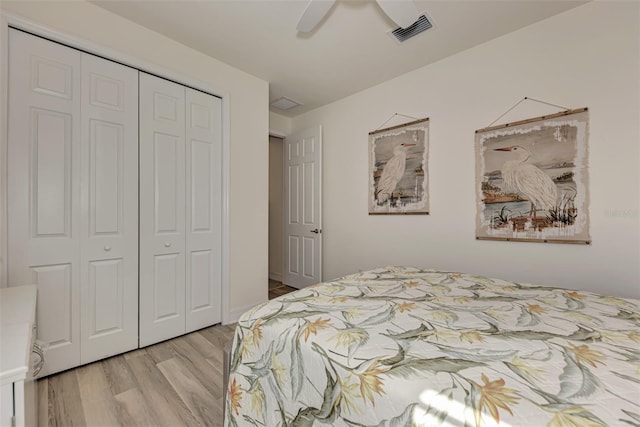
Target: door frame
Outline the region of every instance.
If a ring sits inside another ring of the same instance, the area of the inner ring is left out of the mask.
[[[7,287],[7,221],[7,189],[8,105],[8,37],[9,27],[25,31],[61,44],[117,62],[162,78],[175,81],[188,87],[214,95],[222,100],[222,220],[221,277],[222,281],[221,298],[222,324],[228,324],[230,319],[229,258],[229,198],[230,130],[230,106],[231,95],[221,88],[212,85],[117,51],[62,32],[10,13],[2,12],[0,16],[0,83],[0,117],[0,182],[0,287]]]

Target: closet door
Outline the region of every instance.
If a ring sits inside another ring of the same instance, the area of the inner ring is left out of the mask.
[[[80,295],[80,220],[81,215],[80,194],[81,173],[80,168],[80,85],[81,55],[78,51],[11,29],[9,33],[9,78],[8,186],[8,284],[13,285],[36,284],[38,288],[37,319],[38,329],[36,337],[49,345],[42,375],[76,366],[80,361],[80,326],[79,317]]]
[[[186,332],[190,332],[221,321],[221,198],[222,179],[221,148],[221,99],[190,89],[186,89],[186,174],[187,178],[186,209],[186,254],[187,258],[186,279]]]
[[[81,360],[83,364],[136,348],[138,344],[138,70],[88,54],[82,54],[82,163],[81,196],[83,209],[81,235],[81,278],[82,282],[81,313]]]
[[[140,346],[144,346],[185,333],[185,87],[141,72],[140,77],[140,221]]]

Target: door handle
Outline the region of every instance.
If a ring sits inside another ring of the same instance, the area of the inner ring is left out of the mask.
[[[322,231],[317,228],[316,228],[312,230],[311,229],[311,233],[313,233],[318,234],[322,232]]]

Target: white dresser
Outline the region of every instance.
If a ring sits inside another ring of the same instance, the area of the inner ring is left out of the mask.
[[[33,285],[0,288],[0,384],[1,388],[0,415],[0,426],[32,426],[37,425],[37,393],[33,370],[32,355],[35,339],[35,331],[36,299],[37,287]]]

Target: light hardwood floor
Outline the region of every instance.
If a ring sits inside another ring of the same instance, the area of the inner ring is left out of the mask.
[[[222,388],[223,348],[227,341],[232,339],[235,325],[216,325],[187,335],[47,377],[38,381],[39,415],[39,425],[47,426],[222,426]]]
[[[84,426],[97,427],[128,426],[152,427],[161,426],[175,427],[182,426],[221,426],[223,410],[222,394],[223,382],[223,349],[226,343],[233,338],[234,325],[218,325],[200,330],[190,334],[73,369],[38,380],[39,426]],[[269,281],[269,300],[295,290],[279,282]]]

